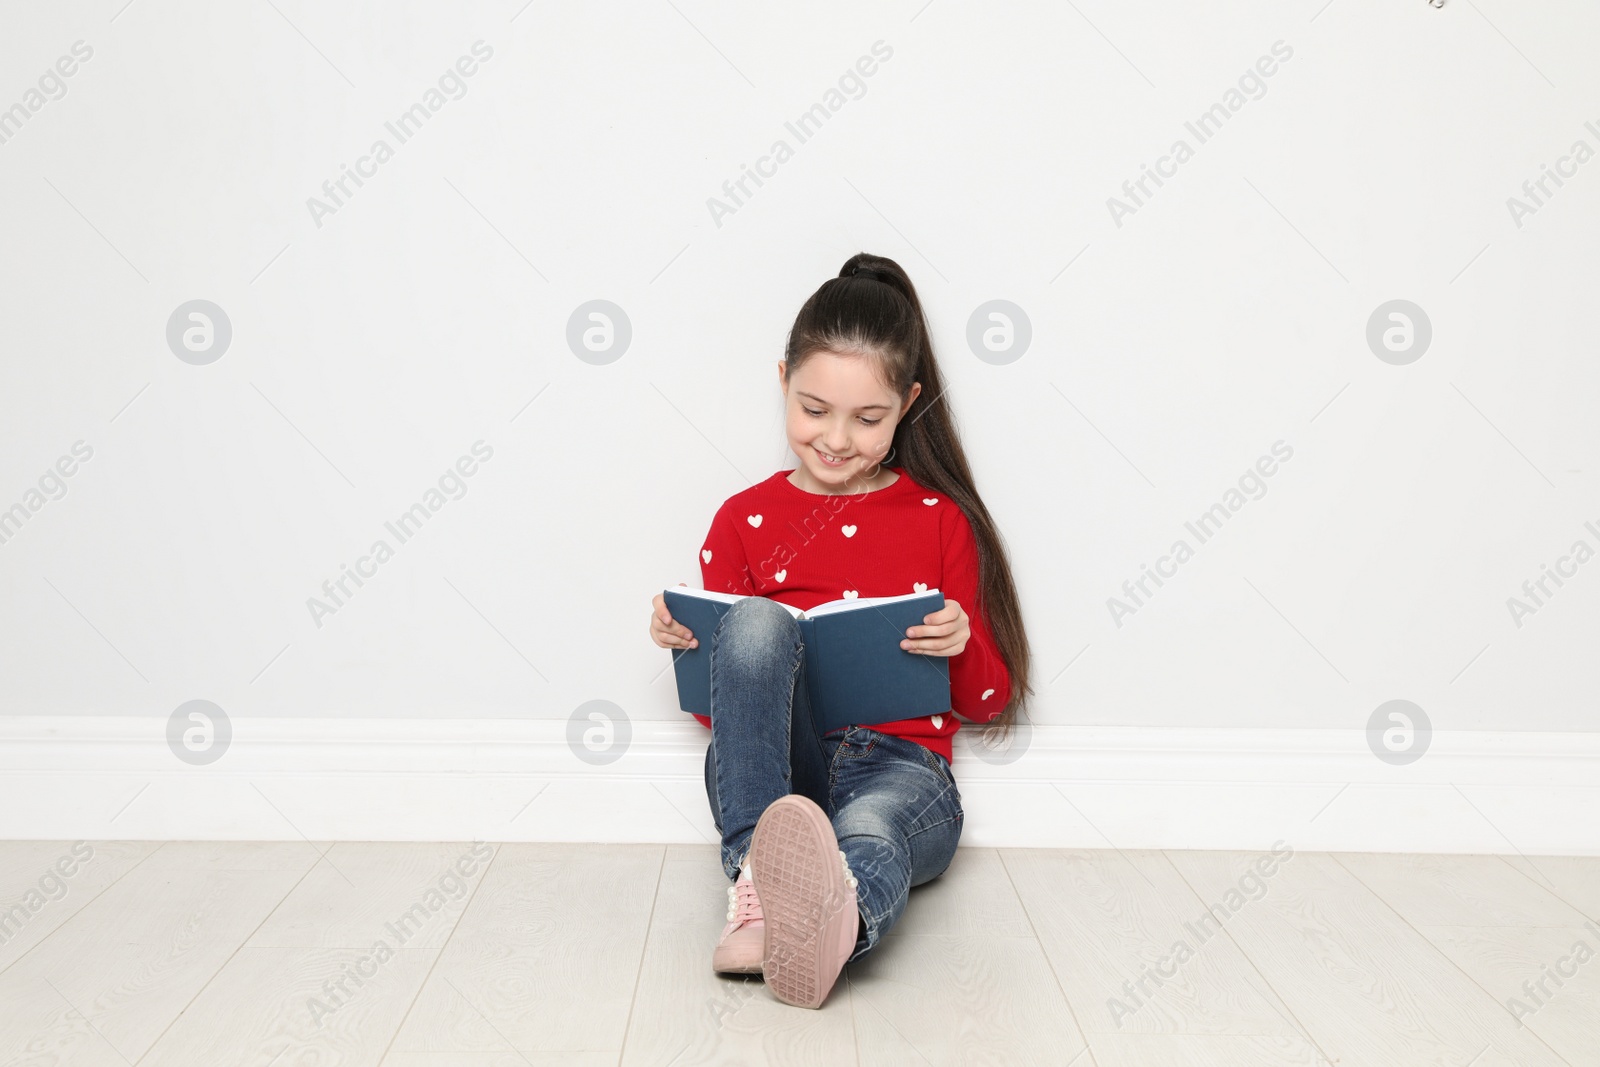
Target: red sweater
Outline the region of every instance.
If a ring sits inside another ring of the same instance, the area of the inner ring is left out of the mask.
[[[901,467],[890,467],[900,475],[890,487],[866,493],[816,494],[798,488],[783,470],[727,499],[716,512],[700,553],[704,589],[713,591],[764,596],[803,610],[856,593],[862,598],[903,595],[934,587],[960,604],[969,619],[970,637],[962,653],[948,659],[953,712],[981,725],[1002,714],[1010,695],[1010,678],[987,624],[977,610],[979,570],[977,547],[969,520],[956,503],[921,487]],[[952,740],[960,725],[954,713],[874,724],[874,730],[912,740],[951,760]],[[696,633],[703,647],[709,647],[713,634]],[[710,718],[694,715],[708,729]]]

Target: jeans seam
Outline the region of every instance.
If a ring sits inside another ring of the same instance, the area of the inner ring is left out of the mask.
[[[869,940],[871,935],[878,927],[878,918],[874,916],[869,908],[865,906],[858,893],[856,900],[858,913],[867,927]]]
[[[958,810],[957,814],[949,818],[922,828],[907,834],[906,837],[908,841],[931,830],[937,829],[962,820],[964,816],[964,812]]]
[[[838,766],[840,757],[839,753],[843,743],[842,739],[835,748],[832,756],[829,760],[828,775],[828,791],[829,813],[837,809],[835,800],[838,774]]]
[[[919,743],[918,746],[924,753],[923,761],[951,787],[955,786],[953,769],[947,770],[942,758],[939,753],[935,752],[930,748]]]
[[[796,695],[796,678],[803,662],[803,639],[796,635],[790,654],[792,660],[788,683],[789,698],[784,721],[788,723],[787,758],[790,764],[789,783],[792,789],[794,783],[794,772],[792,762],[792,755],[794,747],[794,715]]]

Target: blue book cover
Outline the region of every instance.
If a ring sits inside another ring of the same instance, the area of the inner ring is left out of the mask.
[[[945,598],[937,588],[923,592],[891,597],[839,599],[803,611],[774,600],[798,620],[804,646],[806,686],[818,735],[852,725],[872,725],[895,720],[950,713],[949,658],[909,652],[898,647],[907,629],[922,624],[926,615],[944,608]],[[681,710],[712,717],[710,666],[712,637],[728,608],[746,596],[680,587],[663,590],[668,613],[695,635],[699,648],[671,650]]]

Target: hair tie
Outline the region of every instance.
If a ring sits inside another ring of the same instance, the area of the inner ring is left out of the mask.
[[[873,280],[884,281],[883,276],[873,268],[858,266],[851,269],[851,277],[863,277]]]

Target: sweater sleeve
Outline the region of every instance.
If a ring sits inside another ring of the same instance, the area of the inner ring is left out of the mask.
[[[987,622],[978,609],[978,595],[980,574],[977,544],[968,519],[963,511],[952,503],[941,525],[941,536],[944,561],[941,588],[946,597],[959,603],[969,618],[970,637],[963,651],[949,660],[952,710],[973,723],[988,723],[1000,715],[1010,700],[1010,677]]]
[[[704,590],[741,595],[754,595],[756,591],[747,562],[744,544],[734,523],[729,503],[725,501],[717,510],[700,551],[700,564]]]

